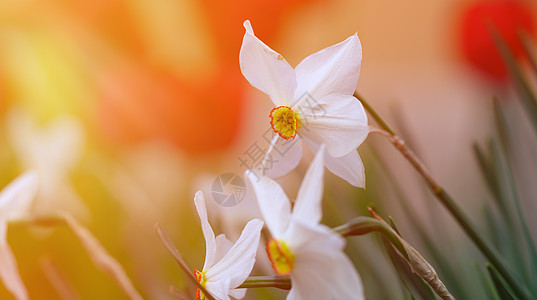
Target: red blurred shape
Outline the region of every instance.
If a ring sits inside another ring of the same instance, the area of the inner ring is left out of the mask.
[[[522,30],[533,37],[535,34],[535,26],[533,8],[524,2],[502,0],[500,1],[479,1],[472,3],[464,9],[462,19],[462,27],[461,37],[462,49],[466,59],[470,63],[489,77],[498,81],[506,81],[508,73],[502,59],[490,34],[487,23],[489,23],[499,32],[510,48],[517,59],[523,57],[523,49],[517,37],[517,31]]]

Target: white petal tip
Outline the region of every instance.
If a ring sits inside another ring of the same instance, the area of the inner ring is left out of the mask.
[[[254,35],[253,29],[249,20],[245,20],[247,21],[244,21],[243,25],[245,28],[247,33],[253,35]]]
[[[352,184],[352,185],[358,188],[364,189],[364,190],[366,189],[366,185],[365,182],[358,182],[354,184]]]
[[[198,191],[195,193],[194,202],[194,203],[196,207],[199,211],[200,207],[201,209],[200,205],[204,207],[202,208],[205,209],[205,201],[204,196],[202,191]]]
[[[247,225],[250,224],[252,224],[249,226],[254,226],[255,229],[259,228],[260,231],[264,224],[264,221],[263,221],[259,219],[256,218],[249,221]]]
[[[359,178],[347,179],[347,180],[351,185],[356,187],[358,188],[365,189],[366,187],[365,176],[365,172],[363,172],[361,177]]]

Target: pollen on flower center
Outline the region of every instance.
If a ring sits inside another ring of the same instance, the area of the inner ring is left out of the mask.
[[[196,269],[194,270],[194,274],[199,283],[204,287],[206,286],[207,280],[206,275],[205,277],[205,272],[201,272]],[[197,287],[196,294],[196,298],[197,300],[201,300],[206,299],[202,291],[198,288]]]
[[[271,110],[269,117],[270,117],[270,123],[272,128],[275,133],[279,134],[279,136],[287,140],[291,139],[295,137],[299,128],[301,127],[300,122],[300,118],[299,114],[295,112],[288,106],[280,106]]]
[[[272,263],[272,266],[278,275],[285,276],[290,274],[293,270],[294,254],[290,251],[285,242],[277,239],[271,238],[267,243],[266,251]]]

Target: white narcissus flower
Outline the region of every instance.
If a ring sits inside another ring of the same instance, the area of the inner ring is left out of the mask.
[[[7,290],[18,300],[24,300],[28,299],[28,293],[20,277],[16,261],[12,251],[7,242],[7,223],[12,220],[19,218],[25,215],[31,203],[37,192],[38,186],[38,177],[36,172],[30,171],[18,177],[2,190],[0,194],[0,277]]]
[[[220,234],[216,238],[208,220],[204,196],[202,192],[197,192],[194,200],[200,219],[203,233],[206,243],[206,253],[205,262],[202,271],[195,270],[194,272],[198,280],[207,290],[214,297],[220,300],[233,298],[242,299],[245,295],[247,289],[237,289],[247,278],[251,272],[255,261],[255,255],[258,247],[260,236],[260,232],[263,226],[263,221],[256,219],[249,221],[244,228],[239,238],[234,244],[226,238],[224,234]],[[206,298],[198,288],[196,299],[201,300]]]
[[[324,145],[322,145],[307,172],[300,188],[292,210],[291,203],[280,186],[270,178],[265,176],[256,177],[252,172],[245,172],[253,187],[263,216],[272,237],[267,244],[267,253],[273,264],[273,269],[280,275],[290,275],[292,287],[287,297],[288,300],[309,299],[365,299],[361,280],[351,261],[344,253],[345,239],[326,226],[319,223],[322,215],[321,206],[324,166],[323,167]]]
[[[320,144],[326,144],[325,164],[330,171],[357,187],[365,187],[364,167],[356,149],[365,139],[369,132],[366,114],[359,100],[353,96],[357,83],[361,66],[362,50],[359,38],[356,34],[339,43],[308,56],[293,69],[281,55],[271,49],[255,36],[249,21],[244,21],[246,31],[240,53],[240,65],[242,73],[252,86],[269,95],[275,106],[269,114],[271,126],[275,134],[270,148],[286,148],[285,154],[269,168],[269,176],[274,177],[283,176],[296,167],[302,155],[302,143],[298,140],[292,147],[284,146],[292,140],[302,139],[313,151],[317,151]]]

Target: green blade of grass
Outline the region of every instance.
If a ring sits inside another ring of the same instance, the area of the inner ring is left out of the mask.
[[[520,97],[519,97],[527,115],[532,123],[536,134],[537,132],[537,99],[530,86],[526,80],[512,53],[504,40],[495,28],[489,23],[489,31],[494,40],[499,51],[508,69],[514,84]]]
[[[499,296],[501,300],[514,300],[513,296],[511,294],[508,290],[508,288],[504,283],[502,279],[500,274],[498,272],[492,265],[488,264],[487,265],[487,269],[493,281],[493,283]]]
[[[388,138],[388,140],[403,156],[421,176],[437,200],[441,202],[478,248],[483,254],[499,271],[499,272],[513,289],[517,296],[523,299],[537,299],[537,297],[531,293],[526,285],[522,283],[505,262],[505,261],[480,235],[475,226],[446,190],[434,179],[428,170],[427,171],[420,159],[407,147],[402,139],[395,134],[395,133],[376,111],[372,107],[360,94],[354,92],[354,96],[359,100],[370,115],[383,130],[379,132]],[[536,131],[537,129],[537,116],[536,118]]]
[[[526,245],[529,256],[530,264],[529,264],[527,283],[531,286],[533,286],[533,293],[537,295],[537,285],[530,283],[534,282],[537,277],[537,251],[531,234],[523,214],[513,170],[511,166],[513,163],[513,157],[514,155],[509,143],[508,134],[508,125],[506,117],[501,108],[499,101],[495,98],[494,105],[495,116],[498,129],[500,142],[506,162],[504,172],[514,206],[517,220],[525,240],[521,242]]]
[[[480,266],[476,263],[474,265],[476,270],[483,285],[483,291],[487,294],[487,298],[490,299],[497,300],[501,300],[498,295],[495,287],[493,283],[489,277],[484,273]]]
[[[479,166],[483,177],[487,186],[493,197],[493,199],[498,207],[503,210],[504,204],[502,201],[501,193],[499,189],[497,179],[495,175],[496,173],[495,167],[479,145],[475,142],[473,145],[473,150]]]
[[[488,230],[488,236],[489,236],[492,243],[495,247],[501,251],[503,246],[506,244],[512,244],[511,242],[507,243],[502,242],[502,237],[500,233],[497,228],[502,226],[498,224],[498,219],[497,221],[495,217],[494,219],[493,213],[490,206],[486,206],[482,209],[484,217],[486,226]]]

